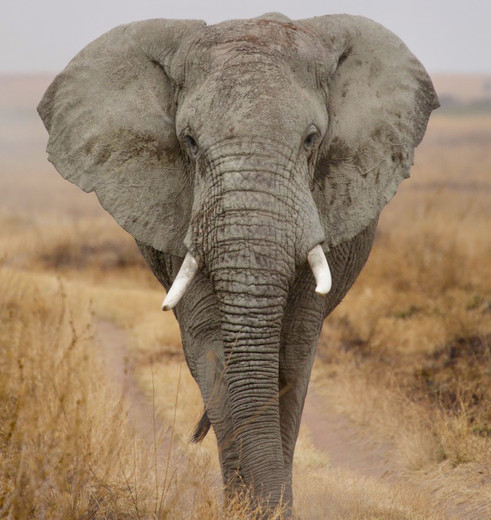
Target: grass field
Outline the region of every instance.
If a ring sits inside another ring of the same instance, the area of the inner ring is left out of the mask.
[[[213,434],[197,447],[188,440],[202,409],[199,393],[184,364],[176,322],[159,310],[164,293],[142,261],[131,238],[101,209],[93,195],[84,194],[58,176],[44,158],[46,135],[33,110],[49,81],[49,77],[13,78],[1,78],[0,115],[0,372],[0,519],[246,519],[246,498],[223,510]],[[323,447],[322,437],[308,420],[303,424],[296,455],[295,478],[296,509],[303,518],[364,520],[483,519],[491,518],[490,436],[491,240],[491,114],[454,115],[443,112],[432,117],[426,138],[418,149],[411,177],[383,212],[373,253],[357,283],[324,325],[312,380],[317,414],[341,423],[376,463],[368,467],[335,465],[333,453]],[[134,413],[135,398],[142,413],[148,408],[148,421]],[[374,471],[380,453],[380,466],[388,469],[383,475]]]

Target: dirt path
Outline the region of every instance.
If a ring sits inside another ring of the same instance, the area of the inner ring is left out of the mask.
[[[311,384],[306,399],[302,421],[309,429],[311,439],[315,447],[329,457],[329,462],[332,467],[350,471],[359,476],[372,477],[380,481],[396,487],[402,483],[408,489],[412,489],[416,494],[426,496],[428,504],[432,504],[433,512],[439,512],[446,520],[483,520],[491,518],[485,514],[489,509],[484,496],[479,500],[473,499],[470,504],[465,497],[456,494],[438,498],[435,492],[445,484],[441,481],[437,487],[431,484],[425,485],[425,480],[418,481],[412,481],[396,463],[394,448],[391,444],[372,437],[369,433],[356,425],[346,417],[330,409],[327,402],[316,391],[315,386]]]
[[[369,436],[367,432],[353,424],[349,419],[328,408],[326,402],[316,391],[315,386],[311,383],[305,404],[302,422],[308,428],[312,442],[317,449],[327,455],[329,462],[332,467],[350,471],[359,476],[380,479],[387,483],[399,481],[402,475],[392,456],[392,445],[383,443]],[[96,321],[94,328],[95,339],[101,345],[100,352],[106,367],[108,376],[115,386],[121,387],[129,402],[128,421],[137,433],[153,445],[157,439],[157,447],[161,458],[168,457],[170,447],[169,436],[164,434],[164,424],[155,411],[153,404],[141,390],[134,378],[130,352],[125,331],[109,321]],[[465,513],[466,507],[450,500],[445,508],[446,512],[445,518],[482,519],[482,515],[469,516]]]
[[[170,445],[169,437],[166,433],[164,424],[155,411],[153,404],[141,390],[135,380],[133,375],[132,358],[127,342],[126,332],[109,321],[96,321],[94,328],[94,334],[96,341],[100,346],[99,350],[109,378],[116,388],[121,388],[123,394],[128,400],[129,405],[128,412],[128,421],[131,427],[151,445],[157,440],[158,453],[165,459],[169,451]]]
[[[326,404],[316,392],[315,387],[311,384],[306,401],[302,421],[308,426],[314,446],[328,455],[330,462],[333,466],[352,470],[366,476],[381,477],[392,473],[396,470],[390,463],[388,456],[388,446],[384,446],[367,437],[365,433],[353,426],[348,419],[326,409]],[[100,351],[110,379],[116,386],[121,388],[129,402],[128,419],[133,428],[149,442],[154,443],[155,431],[160,438],[160,452],[168,453],[169,445],[168,436],[160,435],[165,425],[155,412],[152,403],[141,390],[134,379],[131,358],[125,331],[109,321],[96,321],[94,332],[97,341],[101,346]]]
[[[309,429],[312,441],[315,447],[329,456],[329,461],[332,466],[351,470],[361,475],[376,478],[393,476],[397,472],[397,468],[390,460],[391,447],[368,436],[365,432],[358,428],[347,418],[327,408],[326,403],[316,391],[315,387],[311,382],[305,403],[302,421]]]

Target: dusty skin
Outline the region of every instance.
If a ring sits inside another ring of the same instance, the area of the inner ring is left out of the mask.
[[[9,518],[249,519],[242,502],[230,504],[226,512],[218,499],[221,488],[215,441],[210,434],[199,447],[188,442],[202,409],[200,394],[185,365],[176,322],[159,310],[164,295],[140,257],[132,240],[101,210],[93,195],[85,195],[63,181],[44,160],[45,133],[33,109],[52,78],[2,78],[1,154],[0,299],[0,515]],[[305,519],[489,519],[489,440],[489,238],[491,117],[449,117],[443,112],[431,121],[425,141],[417,150],[411,182],[403,183],[394,202],[384,210],[372,254],[361,277],[326,323],[319,343],[308,400],[295,457],[294,487],[296,512]]]

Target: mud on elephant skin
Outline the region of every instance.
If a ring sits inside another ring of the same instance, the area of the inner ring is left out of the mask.
[[[37,107],[49,134],[48,156],[62,176],[88,192],[95,191],[103,207],[132,235],[157,278],[168,291],[164,308],[173,308],[180,325],[186,361],[201,390],[206,411],[200,432],[205,433],[208,420],[216,433],[224,482],[228,494],[247,486],[262,505],[292,504],[292,460],[316,345],[324,318],[341,300],[364,265],[372,245],[379,213],[409,173],[415,148],[422,139],[430,113],[439,104],[426,70],[395,35],[369,19],[339,14],[294,21],[276,13],[249,20],[235,20],[209,26],[202,21],[157,19],[118,26],[84,48],[56,78]]]

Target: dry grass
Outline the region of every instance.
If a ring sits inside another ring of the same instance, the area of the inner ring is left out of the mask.
[[[417,154],[413,183],[405,186],[383,215],[375,247],[364,271],[344,302],[327,321],[319,348],[320,361],[313,376],[326,399],[356,423],[393,446],[394,459],[406,481],[427,486],[441,502],[467,502],[478,519],[488,517],[482,507],[491,497],[489,482],[491,403],[490,395],[491,283],[489,272],[491,245],[489,232],[491,187],[488,177],[491,170],[491,119],[457,121],[445,118],[434,118],[428,138]],[[481,125],[481,142],[473,140],[473,134]]]
[[[145,447],[129,434],[125,418],[125,406],[120,397],[104,383],[103,369],[94,355],[91,343],[90,312],[87,300],[66,292],[62,282],[53,278],[39,281],[32,277],[1,270],[0,277],[2,292],[0,307],[2,324],[0,342],[2,350],[0,395],[1,411],[0,516],[14,519],[55,518],[107,517],[114,512],[124,518],[125,511],[135,509],[132,497],[150,493],[149,489],[136,490],[134,482],[144,482],[148,477],[145,459]],[[108,450],[101,440],[110,438],[112,449]]]
[[[247,498],[222,508],[215,441],[211,433],[200,446],[190,445],[189,437],[202,410],[199,392],[184,363],[177,326],[171,315],[159,311],[163,292],[144,265],[133,242],[97,205],[95,199],[78,192],[33,157],[21,164],[11,148],[0,183],[0,518],[88,519],[247,519]],[[326,322],[313,375],[314,384],[328,407],[387,448],[394,469],[390,478],[380,479],[333,467],[327,454],[314,449],[309,428],[302,426],[296,457],[294,482],[297,510],[307,519],[337,518],[399,520],[458,518],[488,518],[490,405],[490,278],[488,270],[491,248],[489,237],[491,149],[491,118],[437,117],[433,119],[423,145],[418,150],[412,176],[384,212],[373,252],[363,273],[342,304]],[[128,415],[130,402],[104,362],[99,342],[94,332],[101,321],[109,321],[124,331],[131,376],[150,402],[157,425],[156,441],[146,438]],[[161,430],[171,429],[174,448],[170,457],[160,443]],[[31,125],[36,146],[42,140]]]
[[[364,271],[344,302],[328,320],[324,339],[342,351],[347,351],[368,365],[376,364],[415,401],[424,400],[452,415],[461,413],[467,417],[475,434],[485,434],[491,414],[487,381],[490,357],[490,306],[491,284],[488,261],[491,257],[491,242],[489,238],[489,203],[491,188],[487,182],[487,189],[456,191],[444,185],[434,187],[431,169],[429,185],[426,189],[417,167],[415,185],[399,195],[403,206],[408,198],[412,203],[401,216],[399,207],[389,207],[382,220],[376,245]],[[488,148],[487,156],[478,164],[460,162],[461,148],[467,149],[464,132],[461,146],[445,147],[444,160],[454,165],[447,177],[464,172],[474,179],[491,170],[491,155]],[[423,147],[420,155],[432,154],[433,150]],[[459,204],[454,202],[458,194]],[[442,121],[437,120],[437,129]]]
[[[128,401],[108,375],[108,368],[103,365],[92,330],[93,311],[90,304],[91,292],[51,276],[36,276],[0,269],[0,321],[1,325],[0,398],[0,517],[18,520],[29,519],[177,519],[252,519],[250,501],[246,496],[233,501],[224,509],[220,504],[221,487],[211,470],[208,453],[199,450],[191,457],[179,449],[157,454],[162,432],[156,431],[155,443],[141,437],[128,421]],[[186,392],[176,381],[172,394],[182,399]],[[170,405],[172,415],[181,409],[176,397]],[[112,294],[112,306],[117,307],[117,301]]]

